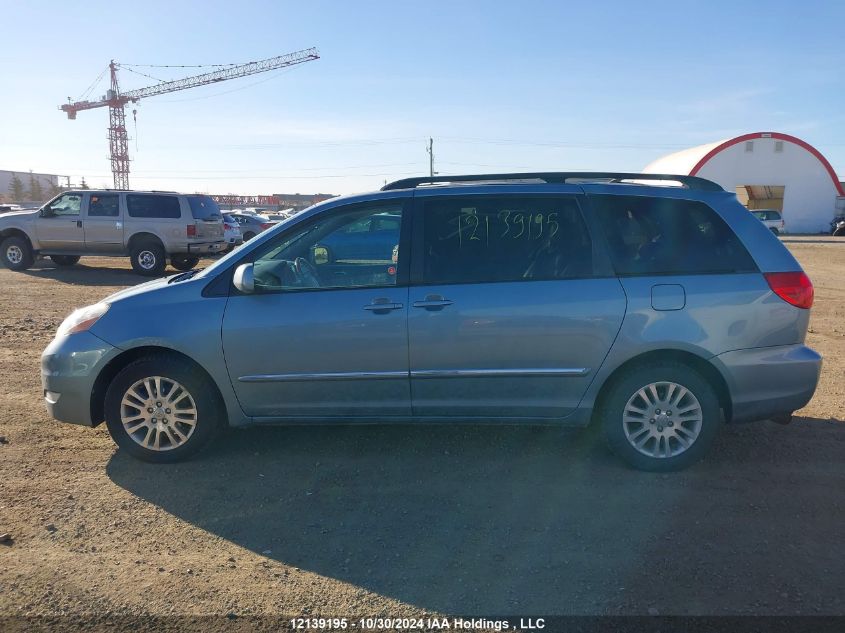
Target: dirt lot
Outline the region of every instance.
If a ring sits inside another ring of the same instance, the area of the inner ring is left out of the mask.
[[[817,293],[808,342],[826,357],[822,381],[815,398],[790,427],[767,422],[724,428],[708,460],[680,474],[658,475],[632,471],[608,454],[594,432],[561,434],[554,430],[461,427],[265,428],[230,433],[197,461],[173,466],[149,466],[117,453],[103,425],[95,430],[53,423],[45,412],[40,395],[39,356],[67,312],[139,280],[122,260],[88,259],[75,269],[58,271],[46,264],[25,274],[0,270],[3,301],[0,313],[0,433],[8,442],[0,446],[0,533],[10,532],[14,542],[0,546],[0,615],[119,614],[387,614],[458,613],[490,616],[498,614],[845,614],[845,254],[845,242],[790,240],[788,244],[814,281]]]

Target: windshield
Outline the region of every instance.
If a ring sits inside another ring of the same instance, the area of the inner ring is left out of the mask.
[[[204,195],[187,196],[194,219],[205,220],[222,220],[222,214],[218,205],[210,196]]]

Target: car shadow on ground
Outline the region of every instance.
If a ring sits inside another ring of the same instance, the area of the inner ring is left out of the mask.
[[[83,260],[79,263],[69,267],[59,267],[48,261],[37,262],[32,268],[21,272],[29,276],[49,279],[65,284],[91,286],[132,286],[149,281],[154,278],[139,275],[130,269],[124,268],[99,265],[86,265]],[[179,272],[167,270],[165,276]]]
[[[746,605],[758,605],[757,613],[782,612],[781,607],[763,604],[787,574],[791,586],[815,586],[827,612],[842,608],[841,583],[824,577],[817,565],[818,547],[841,527],[843,477],[826,472],[841,462],[845,423],[804,419],[786,428],[768,422],[725,428],[708,459],[683,473],[656,474],[633,471],[609,454],[597,430],[573,431],[519,427],[436,426],[259,428],[231,432],[194,462],[162,466],[141,463],[117,451],[107,466],[108,476],[119,486],[191,524],[272,559],[348,583],[429,610],[446,613],[483,614],[647,613],[653,607],[664,613],[744,613]],[[828,548],[824,565],[842,574]],[[832,507],[838,507],[839,526],[833,525]]]

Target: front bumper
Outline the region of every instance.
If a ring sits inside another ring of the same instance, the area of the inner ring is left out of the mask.
[[[222,251],[228,246],[224,239],[220,241],[200,243],[187,243],[187,253],[192,254],[218,253]]]
[[[92,421],[91,416],[91,396],[96,378],[104,366],[119,353],[119,350],[89,332],[82,332],[75,334],[55,338],[41,354],[41,375],[44,399],[48,411],[52,417],[59,421],[88,426],[92,426],[102,420]]]
[[[795,345],[737,350],[721,354],[711,359],[726,379],[732,399],[732,421],[739,422],[766,419],[794,411],[803,407],[810,401],[817,387],[823,358],[811,348],[799,344]]]

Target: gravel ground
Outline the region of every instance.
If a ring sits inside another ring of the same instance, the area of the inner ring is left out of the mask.
[[[194,462],[168,466],[142,464],[116,451],[103,425],[94,430],[55,423],[48,418],[40,398],[39,355],[72,308],[94,302],[119,287],[139,283],[124,260],[88,258],[72,270],[55,270],[46,263],[24,274],[0,270],[0,368],[0,532],[12,535],[0,548],[0,616],[78,615],[92,622],[105,613],[138,616],[177,614],[281,615],[562,614],[845,614],[845,549],[842,538],[845,506],[845,243],[820,240],[788,243],[814,281],[817,292],[808,343],[825,356],[823,378],[815,398],[789,427],[767,422],[724,428],[707,460],[685,472],[668,475],[634,472],[608,454],[596,432],[474,427],[370,427],[264,428],[231,432]]]

